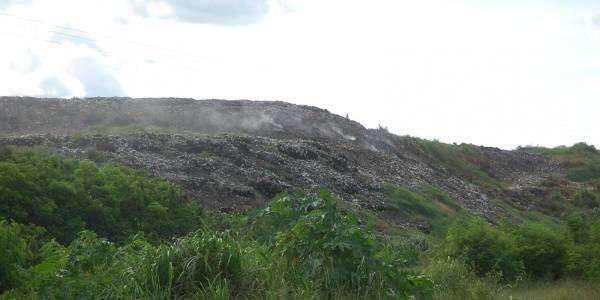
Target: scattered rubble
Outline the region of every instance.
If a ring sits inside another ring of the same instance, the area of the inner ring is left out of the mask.
[[[143,168],[180,186],[191,196],[207,207],[221,211],[239,211],[255,207],[282,191],[302,190],[315,191],[322,187],[328,188],[343,199],[362,207],[377,210],[384,208],[384,184],[415,186],[430,184],[446,192],[464,207],[493,221],[501,211],[480,188],[434,164],[422,155],[408,151],[410,138],[399,137],[382,130],[370,130],[355,122],[320,109],[281,102],[226,101],[213,100],[101,98],[83,99],[44,99],[9,97],[0,97],[0,145],[45,146],[61,154],[106,161],[129,166]],[[526,190],[541,183],[546,177],[562,173],[558,163],[533,154],[482,147],[482,151],[488,159],[482,169],[497,178],[510,183],[513,190]],[[82,134],[104,126],[131,126],[155,126],[163,129],[160,133]]]

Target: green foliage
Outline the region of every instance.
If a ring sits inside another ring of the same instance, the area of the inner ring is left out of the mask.
[[[571,146],[571,150],[577,152],[581,152],[598,153],[598,151],[595,147],[594,145],[590,145],[583,142],[579,142]]]
[[[358,292],[366,286],[377,286],[389,296],[404,297],[415,291],[422,291],[425,295],[430,283],[425,278],[412,276],[401,269],[405,261],[399,256],[400,252],[395,251],[388,245],[381,244],[370,230],[361,225],[356,215],[350,211],[339,209],[331,194],[324,191],[317,197],[300,195],[283,195],[273,201],[252,218],[253,230],[258,236],[275,235],[274,239],[262,238],[272,243],[271,247],[277,255],[282,257],[288,269],[288,275],[292,281],[310,280],[320,290],[350,289]],[[265,225],[273,223],[273,227]]]
[[[567,247],[565,238],[560,233],[547,228],[539,224],[534,224],[528,223],[520,226],[512,232],[517,255],[521,258],[528,274],[536,278],[546,278],[557,279],[563,275],[565,264]]]
[[[495,227],[481,221],[467,222],[459,222],[452,226],[448,233],[443,253],[455,259],[460,259],[479,276],[498,275],[505,281],[512,282],[522,274],[536,280],[555,280],[567,276],[596,281],[600,280],[600,210],[585,214],[581,213],[570,215],[564,224],[557,224],[553,225],[529,222],[517,225],[505,223]]]
[[[567,209],[567,202],[566,198],[559,191],[555,191],[547,197],[543,199],[539,204],[543,212],[544,212],[550,215],[557,216],[561,216]]]
[[[198,223],[199,207],[166,181],[149,177],[142,172],[108,165],[98,166],[92,162],[64,159],[43,152],[19,149],[5,149],[0,164],[0,215],[22,223],[31,223],[46,228],[51,236],[62,242],[68,242],[74,239],[80,230],[89,229],[114,241],[123,241],[131,234],[142,231],[159,238],[166,238],[187,233],[194,229]]]
[[[567,168],[567,178],[576,182],[588,182],[594,180],[600,179],[600,152],[593,145],[589,145],[585,143],[578,143],[570,147],[561,146],[554,148],[532,147],[520,147],[519,150],[544,155],[559,160],[564,167]]]
[[[514,281],[520,278],[525,271],[523,263],[517,252],[509,235],[485,222],[478,220],[464,221],[455,223],[449,230],[446,240],[446,253],[451,257],[463,260],[470,269],[480,276],[499,275],[504,281]]]
[[[600,281],[600,211],[597,209],[587,214],[580,213],[570,216],[567,220],[567,225],[569,236],[573,243],[567,250],[567,272],[572,276],[585,278],[589,280]]]
[[[341,297],[405,299],[412,295],[418,299],[430,299],[433,286],[427,277],[406,270],[407,261],[401,249],[380,239],[351,211],[338,208],[331,194],[324,192],[320,196],[282,195],[250,217],[233,217],[224,223],[209,222],[228,229],[210,229],[206,227],[170,242],[150,240],[139,234],[116,244],[89,231],[83,230],[66,247],[51,239],[37,240],[39,230],[14,223],[0,222],[0,241],[6,250],[6,260],[1,260],[3,276],[10,279],[0,292],[0,297],[34,299],[126,299],[251,298],[322,298]]]
[[[584,190],[579,192],[574,196],[574,203],[577,207],[590,209],[595,208],[600,206],[600,201],[597,195],[588,190]]]
[[[484,155],[479,147],[468,144],[455,145],[450,144],[446,144],[436,141],[432,141],[420,139],[413,139],[417,147],[416,151],[418,155],[425,155],[427,159],[433,161],[438,165],[442,166],[451,173],[457,176],[479,185],[485,189],[491,191],[495,190],[501,187],[501,182],[491,176],[487,171],[490,166],[489,159]]]
[[[585,182],[596,179],[600,179],[600,164],[596,162],[593,162],[580,167],[572,168],[568,170],[567,177],[571,180],[577,182]]]
[[[386,208],[387,212],[398,216],[405,220],[409,220],[413,222],[427,224],[429,228],[423,228],[427,233],[431,232],[437,236],[441,236],[445,235],[448,226],[454,218],[461,216],[466,216],[465,212],[455,201],[442,191],[432,186],[426,185],[411,189],[405,187],[388,185],[385,186],[386,200]]]
[[[13,287],[19,283],[19,270],[21,266],[25,265],[30,255],[27,243],[23,231],[23,226],[13,223],[0,218],[0,292],[4,291]]]
[[[399,231],[375,216],[340,207],[340,202],[326,191],[318,195],[282,194],[254,213],[222,216],[218,219],[201,214],[199,208],[170,184],[134,170],[57,157],[40,151],[4,148],[0,150],[0,298],[13,299],[255,299],[321,299],[325,298],[428,299],[434,295],[442,299],[492,299],[502,294],[504,284],[523,283],[518,279],[525,277],[534,280],[553,280],[557,278],[579,278],[597,283],[600,279],[600,212],[597,207],[598,188],[589,180],[580,191],[558,189],[544,198],[543,209],[555,215],[566,215],[577,209],[566,205],[569,198],[582,212],[569,215],[562,223],[551,217],[535,220],[530,213],[522,212],[530,220],[520,224],[502,223],[496,226],[473,218],[445,193],[431,186],[411,188],[387,186],[384,214],[389,214],[404,223],[430,223],[433,234],[403,232],[397,235],[375,231],[365,216],[380,222],[376,227]],[[479,155],[479,148],[462,145],[448,153],[460,154],[459,162],[484,169],[485,161]],[[589,157],[598,153],[581,145],[565,151],[570,155]],[[452,219],[460,219],[447,230]]]
[[[581,244],[587,242],[589,234],[589,225],[586,216],[582,213],[577,213],[571,215],[567,217],[566,221],[566,225],[571,239],[575,244]]]
[[[170,245],[153,246],[140,237],[135,238],[131,243],[120,249],[117,253],[119,259],[112,268],[123,271],[118,272],[118,276],[111,286],[103,292],[110,298],[191,298],[199,290],[203,290],[215,282],[227,282],[227,287],[231,286],[236,287],[239,283],[241,272],[241,250],[237,242],[227,233],[220,233],[204,231],[199,231],[178,239]]]
[[[427,268],[426,273],[434,283],[435,295],[437,299],[471,299],[475,300],[484,299],[496,299],[498,286],[496,278],[490,277],[481,277],[476,274],[461,260],[448,258],[446,259],[437,259],[431,262]]]
[[[387,191],[389,202],[388,206],[393,209],[402,211],[406,214],[417,214],[422,216],[431,217],[439,216],[441,214],[440,210],[433,201],[433,199],[407,189],[408,188],[388,186]]]
[[[565,280],[550,282],[545,281],[531,282],[527,282],[515,287],[510,287],[502,291],[501,299],[528,300],[569,300],[573,299],[580,300],[595,300],[600,299],[600,286],[596,283],[587,281],[567,279]]]
[[[327,274],[326,282],[323,283],[326,288],[334,288],[340,285],[348,284],[352,286],[358,286],[369,279],[369,268],[377,263],[373,260],[374,248],[374,237],[359,226],[357,217],[352,214],[345,213],[337,208],[330,194],[324,194],[319,198],[308,200],[308,205],[302,208],[307,211],[286,230],[278,232],[276,236],[275,248],[288,262],[293,270],[298,270],[298,274],[312,278],[319,278],[323,273]]]

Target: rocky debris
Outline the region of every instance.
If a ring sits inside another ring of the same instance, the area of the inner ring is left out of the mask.
[[[0,97],[0,135],[0,145],[44,146],[64,155],[73,155],[90,159],[102,159],[127,166],[141,167],[180,186],[190,195],[209,208],[224,211],[238,211],[253,208],[280,192],[296,190],[315,191],[322,187],[328,188],[342,198],[356,205],[378,211],[386,208],[384,186],[388,184],[415,187],[426,184],[434,186],[444,191],[464,207],[493,221],[501,211],[479,187],[451,173],[425,153],[415,152],[414,139],[396,136],[384,130],[368,130],[358,123],[317,108],[280,102],[167,99],[96,98],[86,99],[48,99]],[[514,191],[524,190],[537,186],[546,178],[562,172],[558,163],[539,156],[520,152],[480,147],[485,159],[477,163],[482,170],[512,187]],[[99,128],[116,126],[158,127],[165,133],[157,134],[146,133],[117,135],[97,134]]]
[[[482,147],[480,148],[486,157],[486,164],[483,168],[487,173],[491,174],[500,179],[507,182],[512,182],[517,186],[521,186],[526,187],[540,184],[544,180],[550,175],[555,175],[562,176],[564,173],[559,162],[545,157],[528,153],[521,151],[506,151],[496,148]]]
[[[297,139],[285,140],[262,137],[230,135],[193,136],[154,134],[142,134],[126,136],[113,136],[99,135],[79,137],[48,135],[35,135],[0,138],[0,145],[43,146],[62,154],[87,158],[91,152],[111,162],[134,167],[142,167],[181,186],[192,196],[213,209],[228,211],[242,210],[255,207],[282,191],[302,190],[315,191],[322,187],[327,187],[344,199],[352,200],[360,206],[377,210],[384,206],[384,184],[415,186],[426,184],[434,185],[444,190],[467,208],[477,211],[497,211],[483,200],[484,196],[475,187],[459,178],[433,170],[425,164],[410,160],[401,160],[393,155],[369,150],[360,145],[345,143],[319,142]]]

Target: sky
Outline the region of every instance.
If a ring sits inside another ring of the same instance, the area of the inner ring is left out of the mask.
[[[414,1],[392,0],[88,0],[0,0],[0,95],[59,97],[121,96],[134,97],[175,97],[266,100],[278,100],[320,107],[355,120],[370,128],[381,125],[398,134],[459,143],[463,142],[511,149],[521,145],[559,146],[583,141],[600,147],[600,1],[534,0],[424,0]]]

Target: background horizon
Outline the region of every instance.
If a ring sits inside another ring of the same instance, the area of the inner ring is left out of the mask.
[[[600,146],[600,133],[596,132],[600,90],[600,2],[586,0],[573,3],[558,0],[492,1],[457,0],[451,4],[441,0],[428,0],[417,3],[401,3],[397,1],[235,0],[210,1],[172,0],[82,1],[0,0],[0,81],[0,95],[71,98],[103,96],[239,99],[281,101],[320,107],[363,124],[367,128],[387,127],[390,132],[452,143],[466,143],[510,149],[526,145],[553,147],[583,142]]]

